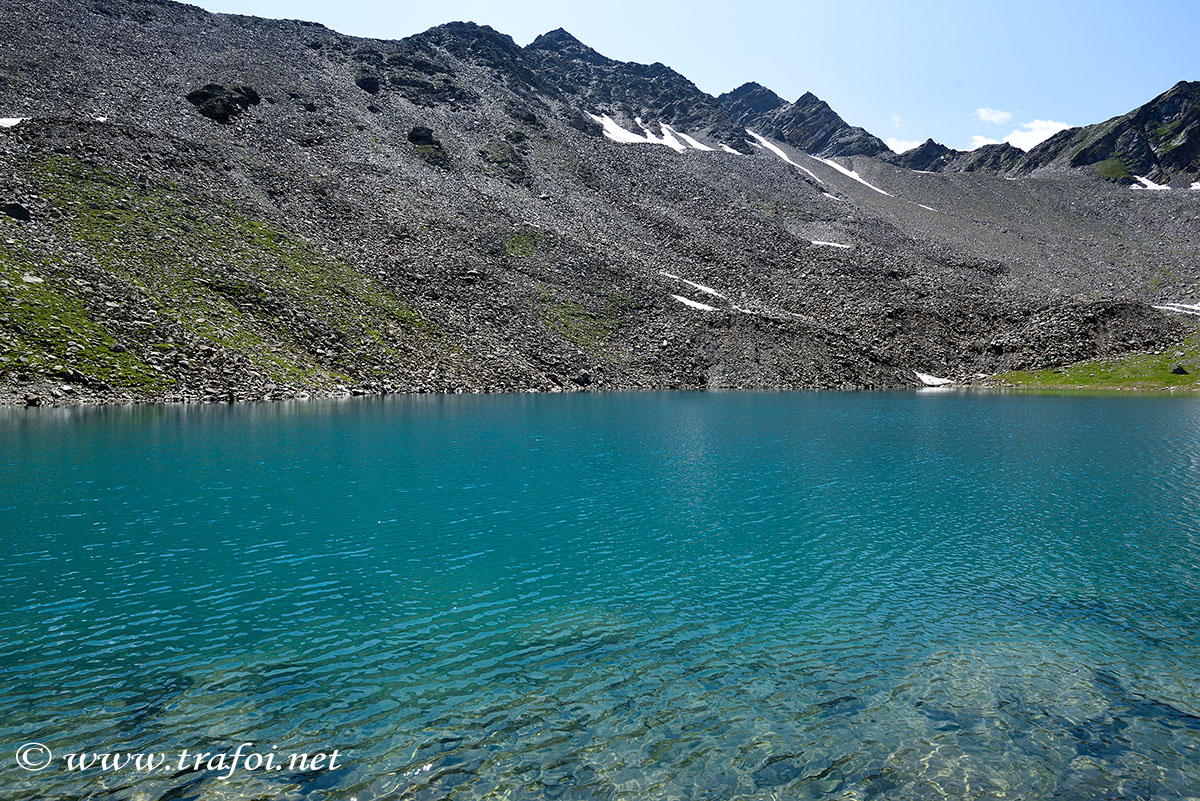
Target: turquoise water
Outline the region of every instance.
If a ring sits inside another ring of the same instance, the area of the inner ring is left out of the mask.
[[[0,609],[5,610],[0,668],[0,795],[6,798],[205,799],[707,799],[1174,798],[1200,795],[1200,406],[1194,398],[891,394],[744,394],[732,393],[399,398],[237,406],[6,410],[0,413]],[[255,772],[72,773],[56,762],[38,774],[17,769],[12,754],[29,740],[66,752],[230,750],[245,740],[284,752],[341,750],[339,770]]]

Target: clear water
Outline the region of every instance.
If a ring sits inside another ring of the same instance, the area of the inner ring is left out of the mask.
[[[6,411],[0,416],[0,609],[5,610],[0,658],[0,794],[7,798],[204,799],[906,799],[1177,798],[1200,794],[1200,401],[1194,399],[918,394],[636,394],[533,397],[432,397],[277,405]],[[230,749],[245,740],[286,751],[341,750],[336,772],[73,774],[57,764],[38,774],[16,769],[12,752],[30,739],[64,751]]]

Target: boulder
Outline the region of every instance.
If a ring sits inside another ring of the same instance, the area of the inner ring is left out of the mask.
[[[186,97],[203,116],[223,124],[230,124],[248,108],[262,101],[256,90],[248,86],[226,87],[219,84],[208,84],[189,93]]]

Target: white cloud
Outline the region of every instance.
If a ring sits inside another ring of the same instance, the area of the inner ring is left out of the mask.
[[[1057,133],[1074,126],[1061,122],[1048,120],[1035,120],[1024,124],[1004,137],[1004,141],[1016,147],[1027,151]]]
[[[973,150],[985,145],[992,144],[1000,144],[1000,140],[993,139],[979,135],[973,136],[967,150]]]
[[[899,128],[902,123],[902,117],[898,114],[892,114],[892,124],[894,128]]]
[[[1027,151],[1057,133],[1072,127],[1064,122],[1045,120],[1035,120],[1030,122],[1024,123],[999,140],[981,135],[974,135],[969,142],[968,150],[973,150],[985,145],[993,144],[1008,143],[1022,150]]]
[[[975,113],[978,118],[983,121],[995,124],[1002,124],[1007,122],[1012,119],[1012,113],[991,108],[984,107],[977,109]]]
[[[913,141],[901,140],[893,138],[887,138],[884,143],[893,151],[898,154],[905,152],[919,146],[923,142],[917,141]]]

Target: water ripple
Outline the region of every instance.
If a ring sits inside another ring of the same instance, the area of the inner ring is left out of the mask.
[[[1200,542],[1200,403],[1192,399],[885,394],[836,395],[728,393],[552,397],[420,398],[231,407],[0,411],[0,520],[9,556],[0,568],[5,650],[0,655],[0,740],[13,746],[36,739],[59,750],[230,748],[245,739],[291,751],[341,749],[345,769],[261,775],[22,774],[4,764],[0,795],[124,799],[689,799],[1180,798],[1200,788]]]

